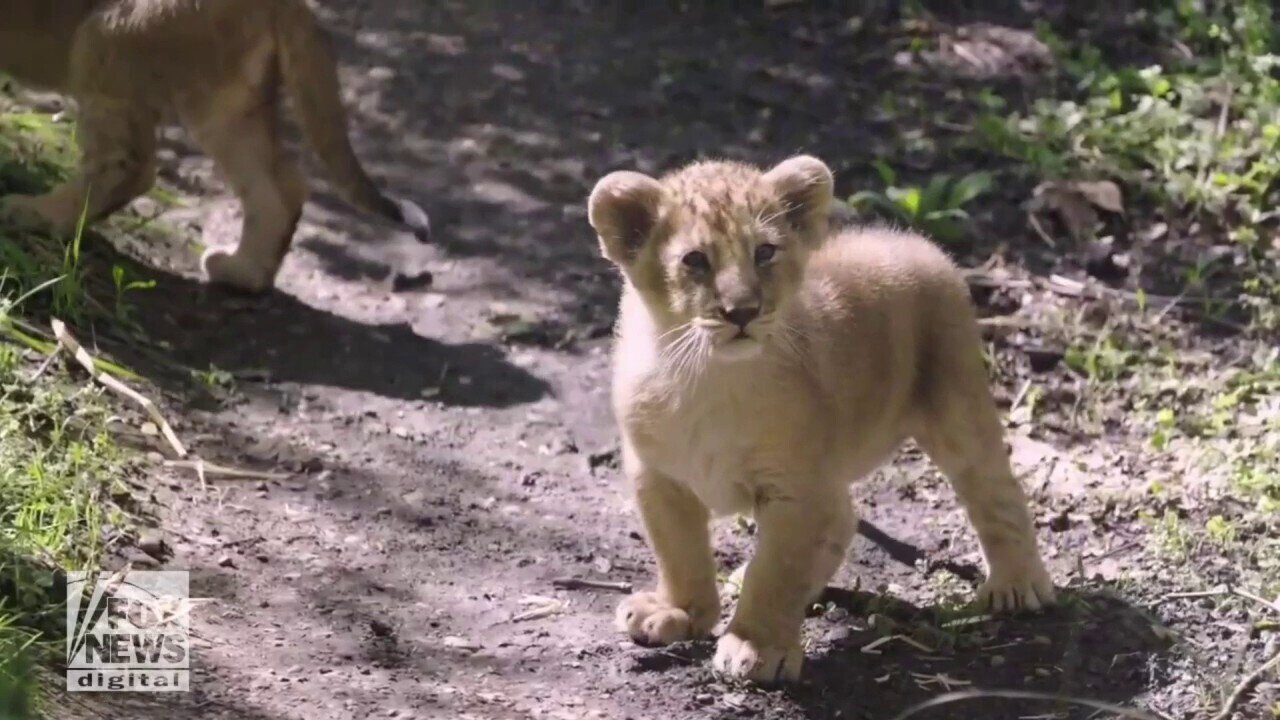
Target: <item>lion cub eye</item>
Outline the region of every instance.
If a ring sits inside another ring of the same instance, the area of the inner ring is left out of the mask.
[[[763,265],[771,261],[775,256],[778,250],[777,246],[771,243],[763,243],[756,248],[754,252],[754,260],[757,265]]]
[[[707,255],[700,251],[690,251],[682,257],[683,264],[692,269],[700,271],[705,271],[710,269],[710,261]]]

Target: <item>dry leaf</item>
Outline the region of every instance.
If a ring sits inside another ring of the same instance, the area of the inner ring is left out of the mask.
[[[1100,181],[1086,182],[1082,181],[1073,183],[1074,188],[1093,205],[1104,210],[1119,214],[1124,214],[1122,194],[1118,185],[1110,181]]]
[[[1088,200],[1081,194],[1065,184],[1049,182],[1037,187],[1030,208],[1033,213],[1041,209],[1053,211],[1062,221],[1071,237],[1078,241],[1087,239],[1092,236],[1092,231],[1098,220],[1098,215]]]

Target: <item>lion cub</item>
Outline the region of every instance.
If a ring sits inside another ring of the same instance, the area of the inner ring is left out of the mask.
[[[943,253],[923,237],[885,230],[849,230],[828,236],[833,176],[821,160],[801,155],[765,171],[731,162],[700,162],[658,180],[633,172],[614,172],[599,181],[589,199],[589,217],[605,256],[619,267],[625,280],[614,352],[613,405],[623,440],[623,469],[631,481],[660,573],[657,590],[633,594],[618,606],[617,623],[638,642],[658,645],[707,635],[721,616],[708,525],[712,515],[752,512],[759,526],[758,548],[748,566],[736,611],[717,646],[713,665],[722,672],[763,682],[798,679],[802,665],[801,626],[807,604],[814,600],[841,563],[856,527],[848,486],[880,465],[908,437],[914,438],[948,476],[978,534],[989,575],[978,596],[992,609],[1037,608],[1054,600],[1054,587],[1039,555],[1026,497],[1012,473],[981,354],[980,340],[965,283]]]
[[[83,213],[90,220],[103,218],[150,189],[155,180],[156,126],[174,118],[187,128],[228,179],[244,208],[242,235],[236,251],[209,250],[201,261],[210,280],[256,292],[271,286],[293,236],[308,189],[295,161],[286,155],[278,134],[279,106],[285,94],[293,101],[302,129],[345,200],[362,209],[409,227],[424,241],[430,231],[427,215],[412,202],[385,197],[364,172],[350,145],[333,56],[313,14],[303,0],[0,0],[0,70],[22,81],[67,93],[79,103],[77,138],[83,156],[76,176],[42,196],[12,196],[0,204],[0,216],[66,233],[75,229]]]

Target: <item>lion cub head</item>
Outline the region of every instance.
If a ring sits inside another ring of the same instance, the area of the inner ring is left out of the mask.
[[[602,254],[621,269],[632,288],[641,296],[660,332],[693,345],[706,357],[731,361],[756,356],[779,330],[779,316],[799,289],[808,254],[825,238],[833,195],[833,176],[827,166],[816,158],[798,155],[766,171],[735,162],[698,162],[657,180],[637,172],[617,171],[599,180],[589,198],[589,221],[599,236]]]

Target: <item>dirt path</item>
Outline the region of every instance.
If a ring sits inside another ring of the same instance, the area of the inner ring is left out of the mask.
[[[1171,686],[1159,624],[1114,595],[1082,595],[1050,615],[963,626],[863,650],[895,622],[911,633],[921,617],[945,620],[930,604],[947,573],[926,574],[900,561],[914,557],[965,574],[977,565],[977,547],[949,491],[932,470],[910,452],[864,488],[866,519],[900,544],[858,540],[826,611],[805,626],[810,645],[806,685],[774,693],[721,685],[708,670],[709,643],[658,651],[637,649],[611,628],[617,592],[553,588],[555,578],[584,577],[649,585],[654,566],[613,459],[615,436],[606,406],[606,349],[617,283],[597,254],[584,217],[584,197],[597,176],[622,166],[656,171],[704,152],[769,162],[802,148],[832,160],[845,194],[857,179],[845,172],[886,151],[895,129],[876,122],[867,107],[901,71],[870,34],[853,32],[845,13],[807,8],[779,15],[695,11],[679,14],[636,2],[588,12],[586,3],[397,2],[325,3],[347,65],[360,153],[380,177],[417,198],[432,214],[443,246],[426,249],[316,198],[275,294],[254,301],[225,296],[174,275],[140,299],[151,335],[172,342],[174,358],[236,375],[235,390],[221,405],[187,408],[181,429],[204,457],[291,474],[280,482],[214,481],[201,493],[194,477],[167,478],[157,490],[174,567],[193,571],[193,594],[213,599],[199,613],[192,694],[178,699],[139,699],[138,716],[251,719],[629,717],[887,718],[913,703],[955,687],[1030,687],[1122,702]],[[1059,580],[1071,577],[1079,558],[1121,557],[1135,530],[1121,524],[1103,531],[1086,521],[1043,533]],[[1078,500],[1082,485],[1051,473],[1062,448],[1016,437],[1015,456],[1045,518]],[[1017,717],[1053,711],[1084,718],[1093,712],[1041,704],[985,701],[933,711],[931,718]],[[746,557],[747,533],[725,526],[719,548],[726,572]],[[199,157],[181,157],[178,180],[201,190],[208,167]],[[222,206],[204,226],[206,237],[224,242],[235,221]],[[431,286],[397,291],[395,278],[432,272]],[[1118,456],[1100,451],[1090,461],[1104,482]],[[191,261],[183,256],[173,264],[190,278]]]

